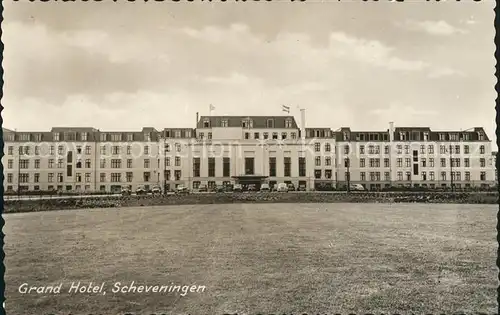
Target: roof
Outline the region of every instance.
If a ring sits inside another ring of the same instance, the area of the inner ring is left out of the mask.
[[[253,121],[253,128],[259,129],[274,128],[282,129],[287,128],[285,123],[287,120],[291,120],[292,124],[290,128],[298,129],[298,126],[293,116],[201,116],[197,124],[197,128],[204,128],[204,122],[208,120],[211,127],[222,127],[222,121],[228,121],[227,127],[242,127],[242,122],[249,119]],[[274,126],[270,127],[267,125],[267,121],[271,119],[274,121]]]

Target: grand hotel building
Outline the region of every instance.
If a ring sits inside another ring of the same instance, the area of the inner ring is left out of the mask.
[[[122,186],[129,185],[134,191],[140,184],[150,188],[157,185],[169,191],[181,183],[195,190],[201,185],[213,186],[228,183],[277,183],[284,182],[305,186],[309,189],[329,186],[340,187],[349,184],[361,184],[370,189],[394,186],[461,187],[488,187],[496,184],[491,142],[483,128],[479,127],[464,131],[434,131],[429,128],[395,127],[391,123],[385,131],[354,131],[346,127],[335,130],[328,128],[299,128],[294,116],[197,116],[196,128],[185,128],[157,130],[149,127],[137,132],[109,132],[91,128],[54,128],[49,132],[18,132],[3,128],[4,146],[4,191],[46,190],[119,192]],[[302,127],[306,119],[302,116]]]

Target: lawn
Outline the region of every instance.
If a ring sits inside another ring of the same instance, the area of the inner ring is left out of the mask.
[[[5,215],[6,314],[126,314],[214,314],[235,313],[241,314],[274,313],[388,313],[497,312],[496,293],[498,271],[496,267],[496,205],[381,204],[226,204],[139,208],[77,210]],[[129,284],[132,280],[138,285],[156,285],[205,286],[204,292],[187,293],[184,297],[179,293],[112,293],[114,282]],[[34,286],[63,284],[60,294],[22,294],[17,291],[22,282]],[[104,283],[105,293],[66,293],[71,283]]]

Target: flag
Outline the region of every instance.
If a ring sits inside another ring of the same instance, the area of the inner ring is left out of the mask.
[[[211,104],[210,105],[210,111],[211,111],[215,110],[215,106]]]
[[[287,112],[289,115],[290,111],[290,107],[288,106],[282,105],[282,111]]]

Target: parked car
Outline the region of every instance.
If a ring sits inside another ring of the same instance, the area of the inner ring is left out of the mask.
[[[181,184],[176,187],[176,193],[183,194],[188,194],[189,192],[188,188],[185,186]]]
[[[242,190],[242,185],[240,184],[234,184],[233,191],[236,192],[241,192]]]
[[[152,193],[153,195],[157,195],[162,193],[161,187],[157,185],[152,188]]]
[[[279,183],[277,187],[277,192],[288,192],[288,185],[285,183]]]
[[[130,196],[132,192],[130,186],[123,186],[121,190],[121,194],[124,196]]]
[[[217,185],[215,188],[215,192],[220,193],[225,192],[225,186],[221,185]]]
[[[136,195],[146,195],[147,193],[147,191],[145,187],[141,185],[137,187],[135,193],[136,191]]]
[[[289,183],[288,186],[288,191],[295,191],[296,190],[294,184],[293,183]]]
[[[262,184],[260,188],[260,191],[263,192],[269,192],[270,190],[269,184]]]
[[[364,191],[365,189],[363,185],[359,184],[351,184],[350,186],[350,190],[357,191]]]
[[[307,191],[306,185],[299,185],[299,188],[298,186],[297,191]]]
[[[257,191],[257,188],[255,184],[249,184],[247,188],[247,191],[252,192]]]
[[[208,192],[208,188],[207,185],[200,185],[198,191],[201,192]]]

